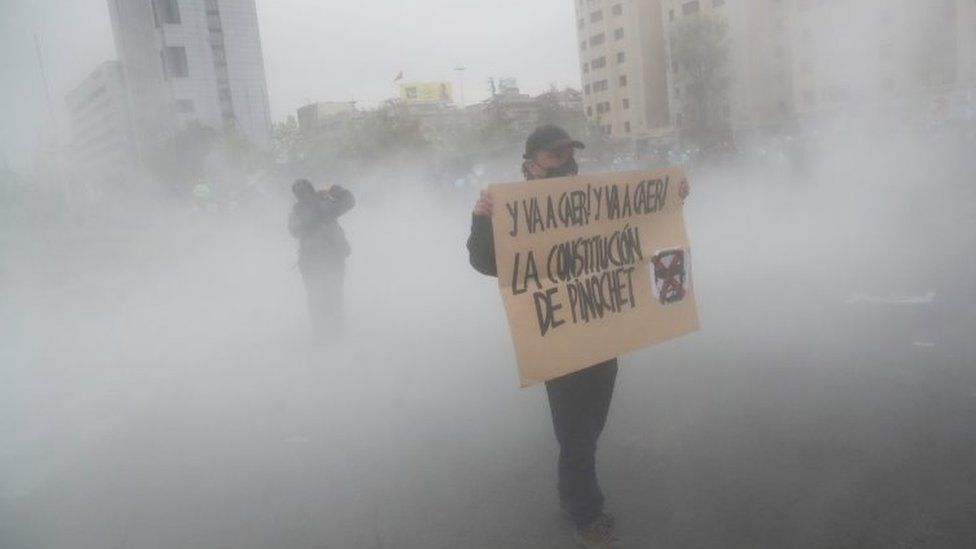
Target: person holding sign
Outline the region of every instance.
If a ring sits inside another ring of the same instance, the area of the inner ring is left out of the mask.
[[[558,463],[558,491],[561,507],[576,524],[576,538],[583,547],[609,547],[616,539],[614,518],[604,511],[604,496],[599,486],[596,473],[596,454],[597,442],[607,418],[617,372],[617,358],[545,382],[554,429],[560,448]],[[526,181],[578,175],[578,166],[574,157],[575,150],[584,148],[583,143],[573,139],[560,127],[548,125],[537,128],[527,139],[522,170]],[[491,194],[483,191],[473,210],[471,231],[467,244],[471,264],[478,272],[490,276],[498,276],[495,252],[493,219],[494,203]],[[683,182],[679,191],[682,198],[688,195],[688,185]]]

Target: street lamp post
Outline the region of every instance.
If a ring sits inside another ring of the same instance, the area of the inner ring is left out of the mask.
[[[460,85],[459,87],[460,105],[462,109],[465,108],[464,93],[464,72],[467,67],[459,66],[453,69],[458,72]]]

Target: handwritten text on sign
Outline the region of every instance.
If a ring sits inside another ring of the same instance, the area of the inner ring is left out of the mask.
[[[558,377],[625,353],[697,329],[697,317],[688,274],[689,259],[678,188],[685,174],[678,167],[656,172],[631,172],[494,185],[490,190],[496,205],[494,225],[499,282],[518,356],[520,376],[523,386]]]

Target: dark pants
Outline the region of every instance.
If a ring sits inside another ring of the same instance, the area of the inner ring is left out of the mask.
[[[300,268],[306,288],[310,315],[313,328],[317,335],[328,337],[336,335],[341,328],[343,313],[343,302],[344,258],[316,257],[310,258],[302,257],[299,263]]]
[[[560,446],[558,470],[558,490],[562,506],[579,525],[586,524],[599,516],[603,509],[604,497],[599,487],[596,472],[596,444],[606,422],[617,372],[617,360],[613,359],[586,369],[546,382],[555,433]]]

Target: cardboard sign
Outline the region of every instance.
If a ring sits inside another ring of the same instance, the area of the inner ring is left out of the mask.
[[[492,185],[489,190],[494,202],[493,227],[499,284],[516,351],[520,381],[523,387],[569,374],[629,352],[698,330],[698,317],[690,271],[691,259],[679,190],[685,172],[678,167],[649,172],[627,172]]]

